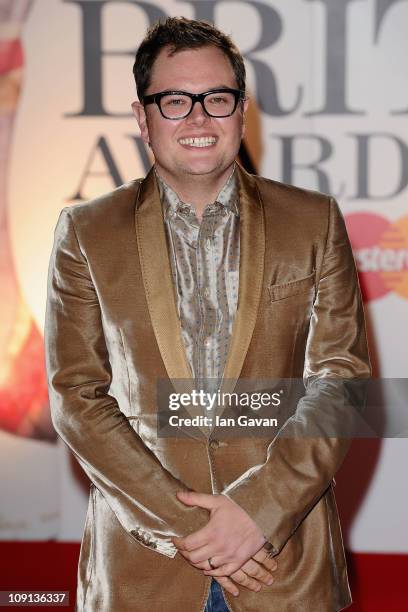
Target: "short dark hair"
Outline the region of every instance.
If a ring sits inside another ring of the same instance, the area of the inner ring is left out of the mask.
[[[207,46],[213,46],[221,50],[228,58],[233,69],[238,88],[245,92],[245,80],[246,76],[244,62],[241,54],[231,38],[206,21],[192,20],[182,17],[170,17],[159,21],[149,28],[145,37],[137,50],[133,70],[138,97],[141,102],[149,86],[153,66],[156,59],[162,49],[168,45],[171,56],[179,51],[189,49],[195,49]]]

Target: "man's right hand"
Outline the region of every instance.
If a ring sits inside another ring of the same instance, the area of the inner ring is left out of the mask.
[[[238,584],[255,592],[261,591],[262,585],[271,585],[274,579],[271,572],[275,572],[278,566],[276,559],[269,557],[265,549],[262,548],[239,569],[229,576],[221,577],[215,577],[215,579],[226,591],[235,596],[239,596]]]

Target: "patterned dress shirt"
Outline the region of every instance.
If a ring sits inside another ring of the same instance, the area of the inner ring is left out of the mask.
[[[178,196],[163,180],[156,172],[163,210],[168,248],[174,284],[175,295],[181,326],[181,331],[188,361],[197,388],[215,391],[221,379],[225,366],[238,298],[240,246],[239,225],[239,202],[237,178],[234,170],[214,201],[206,206],[200,224],[193,206],[180,200]]]

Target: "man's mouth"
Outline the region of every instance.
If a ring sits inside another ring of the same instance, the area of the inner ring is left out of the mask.
[[[218,138],[211,136],[206,136],[204,137],[182,138],[179,139],[178,142],[183,145],[186,145],[194,147],[207,147],[216,144]]]

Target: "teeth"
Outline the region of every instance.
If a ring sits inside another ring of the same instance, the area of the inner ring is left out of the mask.
[[[203,137],[199,138],[195,137],[196,138],[184,138],[179,140],[179,144],[187,145],[195,147],[204,147],[209,146],[215,144],[217,139],[214,137]]]

